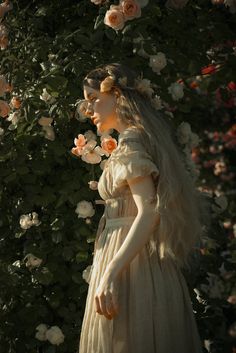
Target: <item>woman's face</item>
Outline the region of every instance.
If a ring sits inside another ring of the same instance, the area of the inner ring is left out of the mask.
[[[116,111],[116,98],[115,94],[111,93],[101,92],[92,88],[88,86],[84,86],[84,97],[88,104],[87,106],[86,115],[90,115],[93,122],[97,127],[97,130],[101,133],[111,129],[118,129],[118,121]]]

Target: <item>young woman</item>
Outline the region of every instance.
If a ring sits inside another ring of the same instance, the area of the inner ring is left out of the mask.
[[[151,97],[152,91],[147,80],[137,80],[137,75],[124,65],[116,63],[99,67],[91,71],[83,81],[84,95],[87,106],[86,114],[90,116],[100,135],[114,128],[119,133],[118,146],[110,155],[98,183],[98,191],[105,204],[104,225],[99,224],[86,304],[79,344],[78,353],[202,353],[201,345],[188,290],[181,268],[189,264],[189,255],[201,235],[200,210],[200,202],[191,179],[185,169],[181,154],[174,141],[173,134],[163,114],[155,108]]]

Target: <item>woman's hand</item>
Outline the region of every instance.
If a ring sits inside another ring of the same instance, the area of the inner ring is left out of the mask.
[[[102,278],[99,286],[96,291],[95,296],[95,300],[96,312],[99,314],[103,315],[108,319],[110,320],[114,318],[118,313],[118,283],[119,279],[110,273],[106,272],[105,272]]]

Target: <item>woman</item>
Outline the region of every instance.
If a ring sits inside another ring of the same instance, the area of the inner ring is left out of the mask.
[[[161,112],[155,108],[151,96],[153,91],[146,80],[137,80],[135,73],[123,65],[115,63],[96,68],[87,75],[83,82],[85,100],[87,104],[86,114],[90,115],[100,135],[113,129],[119,133],[118,146],[110,155],[98,183],[98,191],[105,204],[105,211],[98,229],[92,268],[80,340],[78,353],[202,353],[200,340],[186,283],[180,268],[189,264],[189,255],[196,244],[201,233],[200,214],[200,201],[194,189],[191,179],[184,167],[184,163],[180,152],[175,144],[172,132]],[[105,217],[105,228],[102,222]]]

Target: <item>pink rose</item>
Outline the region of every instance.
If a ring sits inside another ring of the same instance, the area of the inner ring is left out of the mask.
[[[111,5],[109,10],[107,11],[105,15],[104,22],[107,26],[109,26],[115,30],[119,30],[123,28],[125,23],[125,20],[124,15],[120,6]]]
[[[115,139],[111,137],[104,137],[102,140],[101,145],[102,149],[109,153],[110,155],[115,148],[116,150],[117,144],[117,143],[116,139]]]
[[[4,118],[8,116],[10,112],[10,107],[9,107],[8,103],[4,102],[6,101],[0,100],[0,116]]]
[[[122,10],[124,14],[125,20],[130,20],[135,18],[139,18],[141,15],[141,8],[139,4],[134,0],[122,0],[121,2]]]

